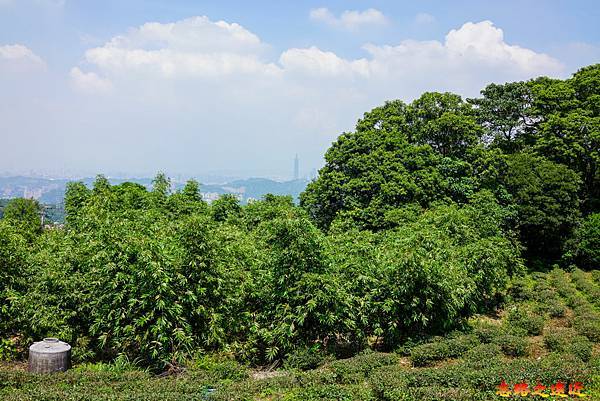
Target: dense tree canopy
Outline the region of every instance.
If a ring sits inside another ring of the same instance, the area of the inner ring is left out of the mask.
[[[325,154],[326,163],[317,180],[311,183],[301,197],[301,204],[322,229],[328,229],[336,219],[350,220],[360,227],[375,230],[387,229],[395,226],[394,217],[409,204],[416,204],[423,208],[431,207],[435,202],[466,204],[470,196],[483,189],[491,190],[501,204],[518,212],[513,224],[532,257],[558,260],[580,217],[599,210],[600,175],[598,168],[600,153],[599,128],[600,64],[581,69],[567,81],[542,77],[526,82],[491,84],[482,90],[480,98],[463,101],[458,95],[447,93],[426,93],[408,105],[398,100],[389,102],[368,112],[357,124],[354,132],[343,133]]]
[[[242,206],[234,196],[224,196],[210,204],[201,199],[199,183],[192,180],[175,192],[167,175],[157,174],[151,189],[130,182],[112,186],[106,177],[98,176],[91,189],[80,183],[70,183],[65,197],[66,227],[41,229],[40,208],[36,201],[20,199],[9,202],[0,221],[0,340],[9,338],[22,347],[42,337],[57,336],[73,344],[75,360],[108,360],[120,355],[158,369],[198,352],[218,350],[257,364],[278,361],[302,349],[325,351],[345,356],[373,346],[391,351],[408,339],[416,340],[451,331],[473,314],[493,310],[507,294],[510,279],[525,270],[561,263],[566,267],[597,268],[599,261],[598,142],[600,66],[586,67],[567,80],[545,78],[485,87],[480,98],[466,101],[456,94],[428,92],[410,103],[394,100],[363,114],[354,131],[341,134],[325,155],[326,164],[301,197],[300,207],[289,197],[267,195],[261,200]]]

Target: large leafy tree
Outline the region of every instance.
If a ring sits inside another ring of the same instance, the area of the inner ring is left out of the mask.
[[[527,136],[536,121],[532,114],[532,106],[533,98],[531,87],[525,82],[512,82],[504,84],[490,84],[480,92],[483,97],[469,100],[475,107],[475,113],[478,121],[485,130],[485,138],[486,142],[509,153],[517,151],[523,147],[527,140]]]
[[[18,228],[30,238],[40,232],[42,228],[41,225],[42,208],[38,201],[33,199],[17,198],[8,202],[8,203],[4,209],[4,219]]]
[[[600,266],[600,213],[594,213],[587,216],[576,230],[571,246],[570,255],[575,261],[580,266],[587,269],[598,269]]]
[[[582,192],[583,210],[586,214],[600,209],[600,108],[598,104],[600,100],[600,64],[581,69],[570,79],[565,81],[543,80],[534,81],[532,84],[536,98],[535,106],[542,117],[533,150],[553,161],[564,164],[580,174],[582,181]]]
[[[321,171],[318,179],[310,184],[301,196],[301,202],[320,227],[327,228],[337,216],[353,220],[363,228],[381,229],[391,226],[385,215],[397,207],[413,203],[426,207],[436,200],[451,200],[462,202],[478,188],[474,161],[481,157],[475,149],[482,133],[474,118],[471,106],[456,95],[448,93],[426,93],[408,106],[399,101],[390,102],[367,113],[357,124],[356,132],[342,134],[325,155],[326,165]]]
[[[563,165],[555,163],[536,155],[527,153],[519,153],[509,156],[507,162],[507,169],[502,178],[503,183],[512,196],[517,213],[517,226],[520,232],[521,239],[527,247],[529,254],[546,260],[559,257],[563,249],[563,245],[575,226],[580,215],[579,204],[579,192],[580,178],[574,171]]]

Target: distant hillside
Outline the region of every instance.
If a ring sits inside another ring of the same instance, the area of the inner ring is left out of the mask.
[[[252,178],[232,181],[224,184],[201,184],[201,191],[204,199],[210,202],[225,194],[236,194],[242,203],[246,203],[250,199],[259,199],[269,193],[280,195],[291,195],[297,201],[300,193],[304,190],[309,181],[305,180],[297,180],[281,182],[263,178]],[[14,177],[0,177],[0,198],[10,199],[20,197],[33,198],[45,204],[59,204],[63,202],[66,185],[71,180],[63,179],[54,179],[16,176]],[[152,185],[152,178],[138,178],[116,179],[108,179],[114,185],[126,182],[133,182],[143,185],[149,189]],[[84,178],[79,180],[91,188],[94,178]],[[184,183],[175,183],[172,189],[177,190],[183,187]]]

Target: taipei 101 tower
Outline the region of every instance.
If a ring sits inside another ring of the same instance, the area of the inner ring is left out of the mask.
[[[294,164],[294,180],[298,180],[299,178],[299,159],[297,154],[295,155]]]

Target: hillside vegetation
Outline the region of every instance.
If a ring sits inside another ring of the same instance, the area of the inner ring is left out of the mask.
[[[14,366],[0,368],[0,395],[3,400],[229,400],[338,400],[342,401],[491,400],[502,399],[496,394],[503,379],[512,389],[515,383],[529,383],[529,392],[538,383],[548,387],[542,394],[551,395],[549,387],[559,381],[566,383],[582,382],[585,399],[600,399],[600,314],[599,305],[600,275],[577,270],[570,274],[558,269],[548,273],[537,273],[512,282],[507,302],[498,316],[475,316],[459,331],[455,331],[444,337],[434,337],[419,343],[406,344],[391,353],[365,351],[351,358],[335,360],[307,351],[296,353],[284,363],[284,368],[274,371],[256,371],[236,362],[229,353],[198,356],[189,360],[170,376],[156,377],[122,357],[112,364],[83,364],[68,372],[57,376],[33,376]]]
[[[166,176],[157,174],[151,190],[130,181],[115,186],[99,175],[91,188],[80,182],[69,183],[65,197],[66,227],[42,231],[37,202],[20,198],[7,203],[0,225],[0,358],[12,362],[24,359],[28,344],[43,337],[56,336],[73,345],[74,372],[52,377],[29,376],[7,365],[0,389],[8,396],[23,399],[48,391],[47,399],[123,398],[128,399],[196,399],[213,387],[212,399],[340,399],[344,400],[491,399],[500,380],[550,383],[559,379],[597,390],[598,373],[600,228],[600,64],[583,68],[566,81],[545,78],[485,87],[481,98],[464,100],[452,93],[426,93],[409,104],[394,100],[365,114],[354,131],[342,134],[326,153],[326,164],[295,205],[291,197],[270,195],[244,206],[229,194],[209,204],[202,199],[198,182],[191,181],[175,192]],[[249,369],[263,366],[286,368],[263,379],[249,377]],[[178,376],[158,380],[156,374]]]

